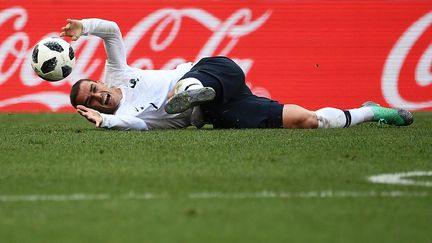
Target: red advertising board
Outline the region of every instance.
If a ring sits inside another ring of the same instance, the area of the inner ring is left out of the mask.
[[[129,65],[146,69],[173,69],[177,64],[189,61],[195,61],[204,56],[225,55],[234,59],[243,69],[247,75],[247,81],[253,92],[259,95],[270,97],[283,103],[295,103],[312,110],[327,106],[346,108],[356,107],[366,100],[373,100],[384,105],[402,107],[412,110],[432,110],[432,2],[415,0],[403,1],[280,1],[245,1],[241,0],[225,1],[147,1],[129,0],[123,1],[45,0],[35,1],[16,0],[12,1],[0,1],[0,112],[73,111],[68,96],[71,85],[80,78],[102,79],[105,56],[103,44],[98,37],[83,37],[72,44],[77,56],[76,64],[71,75],[63,81],[53,83],[41,80],[30,67],[32,47],[40,40],[46,37],[58,35],[66,19],[101,18],[115,21],[120,26],[126,46]]]

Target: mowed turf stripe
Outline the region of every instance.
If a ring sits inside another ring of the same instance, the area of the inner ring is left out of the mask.
[[[320,198],[365,198],[388,197],[425,197],[429,196],[429,192],[419,191],[412,192],[402,191],[335,191],[327,190],[325,191],[319,191],[297,192],[273,192],[267,191],[252,193],[221,193],[213,192],[194,193],[189,195],[189,198],[204,199],[213,199],[211,198],[220,199],[234,199],[261,198],[265,199],[276,198],[294,198],[292,199],[299,198],[304,199],[313,198],[311,199]]]
[[[110,194],[93,194],[78,193],[74,194],[47,194],[45,195],[41,194],[19,195],[1,195],[0,198],[0,202],[9,202],[26,201],[30,202],[35,201],[81,201],[102,200],[106,200],[110,198]]]
[[[429,192],[423,191],[335,191],[327,190],[325,191],[289,192],[274,192],[270,191],[254,192],[241,192],[233,193],[211,192],[200,192],[187,194],[185,197],[191,199],[279,199],[299,199],[352,198],[398,198],[403,197],[410,198],[427,197],[431,195]],[[104,193],[98,194],[74,193],[76,194],[50,194],[13,195],[0,195],[0,202],[27,202],[50,201],[58,202],[65,201],[84,201],[107,200],[119,199],[128,200],[142,200],[167,199],[180,196],[171,196],[166,193],[161,194],[147,193],[131,193],[116,195],[112,195]]]

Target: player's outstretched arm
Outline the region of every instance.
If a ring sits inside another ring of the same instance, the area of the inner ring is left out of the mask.
[[[61,30],[60,37],[62,37],[66,36],[71,37],[73,41],[74,41],[78,40],[81,35],[83,31],[83,27],[82,23],[78,20],[67,19],[66,21],[67,23]]]
[[[77,111],[80,115],[84,117],[89,121],[93,123],[98,127],[110,129],[125,130],[149,130],[148,126],[143,120],[133,116],[125,115],[115,115],[100,113],[93,109],[80,105],[77,106]]]
[[[80,105],[77,106],[77,111],[80,115],[84,117],[89,121],[95,124],[97,126],[95,127],[100,127],[101,123],[102,123],[103,119],[99,112],[93,109]]]
[[[72,20],[64,27],[66,28],[65,35],[68,34],[74,39],[73,35],[75,34],[75,38],[77,38],[81,35],[85,36],[90,35],[96,36],[103,39],[106,52],[107,56],[107,70],[112,69],[116,70],[128,68],[126,57],[126,50],[123,41],[120,29],[116,22],[102,19],[94,18],[90,18],[86,19],[76,20]]]

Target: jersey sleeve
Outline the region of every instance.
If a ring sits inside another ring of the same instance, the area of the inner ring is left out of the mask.
[[[104,128],[122,130],[149,130],[148,126],[147,126],[146,122],[139,118],[133,116],[123,115],[113,115],[100,113],[100,116],[101,114],[103,120],[100,126],[100,127]]]
[[[125,46],[124,45],[120,29],[115,22],[101,19],[92,18],[90,19],[82,19],[81,22],[83,25],[83,31],[82,35],[92,35],[97,36],[103,39],[105,48],[107,55],[107,67],[114,69],[123,69],[127,67]]]

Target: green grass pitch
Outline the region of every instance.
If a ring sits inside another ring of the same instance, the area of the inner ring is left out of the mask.
[[[415,171],[432,171],[432,113],[415,113],[415,123],[409,127],[380,127],[375,124],[365,124],[349,129],[315,130],[286,130],[280,129],[222,130],[204,129],[162,130],[146,132],[122,132],[97,129],[76,114],[0,114],[0,242],[105,242],[200,242],[330,242],[432,242],[432,187],[371,183],[367,177],[379,174]],[[422,176],[409,179],[431,184],[432,176]]]

